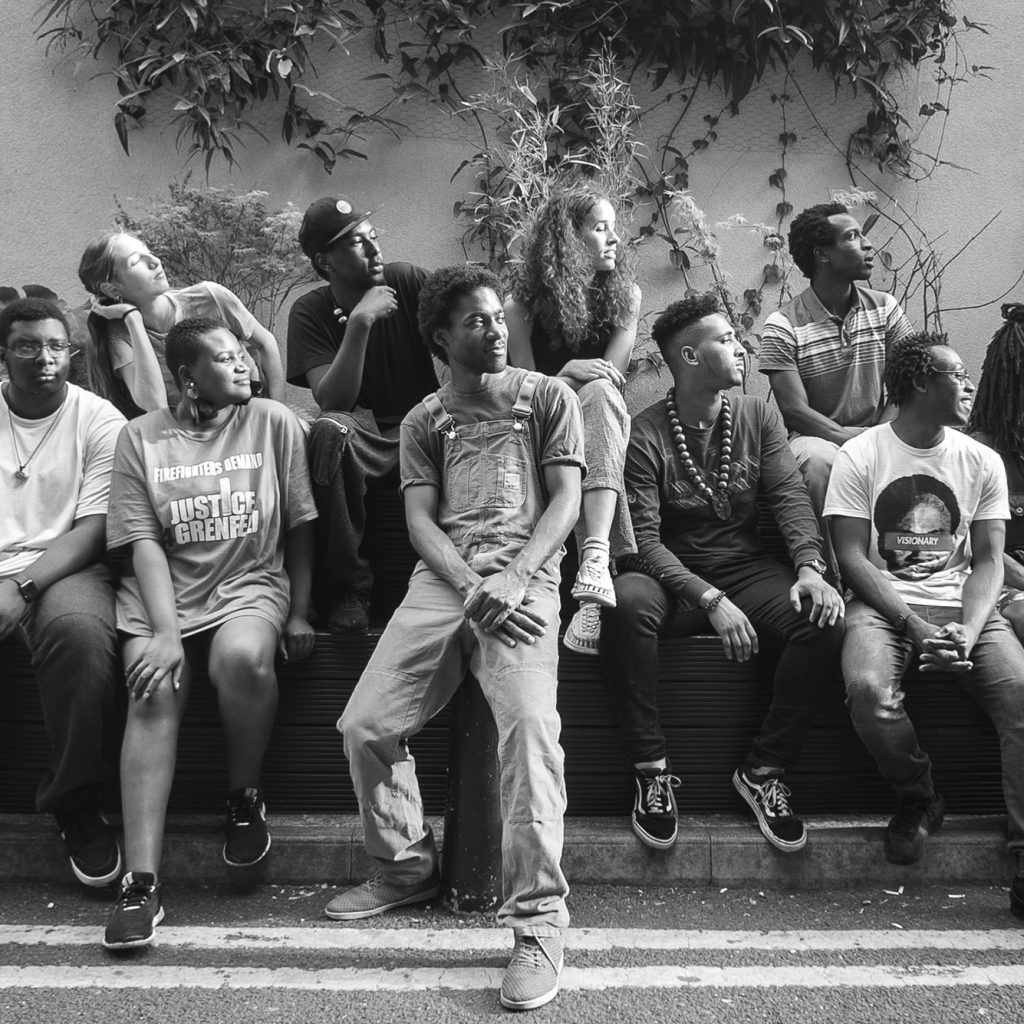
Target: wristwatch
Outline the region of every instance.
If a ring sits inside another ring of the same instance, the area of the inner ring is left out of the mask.
[[[797,567],[797,570],[806,566],[810,567],[820,575],[824,576],[827,572],[828,567],[822,559],[816,558],[803,560]]]
[[[24,601],[29,604],[35,601],[39,595],[38,588],[32,579],[28,578],[21,578],[14,581]]]

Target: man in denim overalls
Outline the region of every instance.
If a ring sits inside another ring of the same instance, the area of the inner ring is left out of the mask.
[[[401,480],[411,538],[421,558],[411,578],[408,593],[386,629],[339,722],[362,817],[366,846],[381,874],[334,899],[325,911],[331,919],[354,920],[434,897],[439,889],[436,849],[423,810],[407,741],[450,700],[468,668],[477,678],[494,714],[499,744],[504,902],[497,919],[515,930],[515,950],[501,987],[501,1002],[509,1008],[530,1009],[548,1002],[557,994],[568,888],[560,867],[565,799],[556,694],[559,563],[564,539],[577,519],[584,466],[581,418],[577,396],[560,380],[506,366],[507,335],[496,276],[479,268],[458,267],[439,270],[426,281],[420,298],[419,325],[427,346],[451,368],[451,381],[407,414],[401,429]]]

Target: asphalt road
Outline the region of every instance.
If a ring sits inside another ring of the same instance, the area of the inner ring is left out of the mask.
[[[1024,927],[1009,914],[1007,890],[998,886],[891,890],[876,887],[804,894],[766,890],[640,889],[629,887],[579,887],[573,891],[563,990],[555,1002],[528,1015],[530,1020],[580,1022],[746,1022],[847,1024],[1013,1022],[1024,1020]],[[70,882],[46,885],[0,885],[0,1023],[11,1024],[184,1022],[188,1024],[376,1022],[482,1021],[507,1017],[495,994],[512,941],[487,918],[457,917],[434,905],[344,926],[321,916],[334,887],[267,887],[243,893],[213,887],[187,893],[179,884],[165,894],[167,916],[151,949],[114,957],[98,945],[113,893],[86,891]]]

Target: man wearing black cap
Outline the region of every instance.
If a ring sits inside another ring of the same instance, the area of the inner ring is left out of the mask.
[[[419,340],[416,309],[425,271],[406,263],[385,264],[370,213],[344,196],[320,198],[307,209],[299,233],[299,242],[316,273],[328,283],[298,299],[289,316],[287,354],[289,383],[310,388],[321,410],[310,434],[310,460],[316,500],[320,513],[318,547],[323,556],[317,596],[331,604],[327,627],[333,632],[363,632],[367,629],[372,573],[360,551],[365,527],[364,499],[368,482],[392,477],[397,490],[398,430],[402,418],[426,395],[439,387],[431,357]]]

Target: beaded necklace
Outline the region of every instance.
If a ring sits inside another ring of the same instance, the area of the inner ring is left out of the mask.
[[[723,394],[720,417],[722,435],[718,470],[714,476],[715,485],[712,489],[701,474],[687,448],[684,431],[679,418],[675,400],[674,389],[669,389],[666,399],[666,408],[672,435],[682,468],[694,487],[711,506],[717,517],[724,522],[732,517],[732,510],[727,491],[730,479],[732,440],[732,415],[728,397]]]

